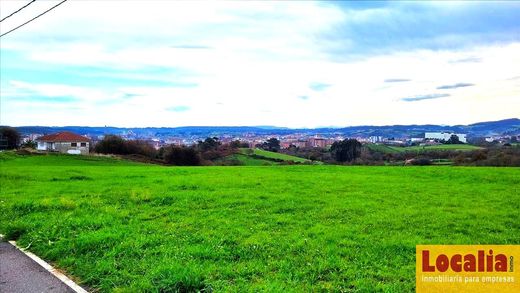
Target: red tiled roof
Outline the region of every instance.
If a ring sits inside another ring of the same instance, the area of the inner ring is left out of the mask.
[[[61,132],[53,134],[46,135],[38,138],[36,139],[37,141],[54,142],[87,142],[91,141],[87,138],[71,132],[68,132],[64,131],[66,132]]]

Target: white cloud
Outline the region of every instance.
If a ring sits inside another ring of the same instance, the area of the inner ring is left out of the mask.
[[[476,47],[470,50],[414,50],[364,58],[357,61],[340,62],[329,59],[330,38],[321,38],[321,34],[329,34],[346,21],[362,22],[375,14],[388,14],[388,10],[344,11],[332,5],[313,2],[246,2],[92,1],[70,1],[52,13],[30,24],[2,40],[1,50],[20,52],[27,67],[78,66],[77,76],[99,76],[100,80],[107,76],[132,77],[146,81],[152,79],[165,81],[195,83],[197,87],[153,86],[136,86],[129,84],[107,87],[39,82],[13,80],[2,88],[2,124],[25,125],[31,124],[143,126],[216,125],[273,125],[297,127],[337,126],[369,124],[420,123],[464,123],[520,116],[520,110],[507,106],[518,101],[518,80],[504,80],[520,75],[519,43]],[[44,96],[71,96],[81,101],[73,105],[48,105],[43,108],[10,98],[28,93]],[[404,97],[425,96],[434,93],[440,85],[472,82],[475,86],[446,91],[450,97],[406,103]],[[189,76],[178,77],[168,74],[147,75],[138,73],[152,67],[169,68],[189,72]],[[390,84],[383,81],[397,77],[411,79],[407,82]],[[320,92],[308,87],[315,83],[330,84]],[[118,73],[98,72],[91,67],[114,70]],[[167,111],[179,106],[186,107],[186,112]],[[41,1],[39,8],[50,6],[51,2]],[[479,62],[452,62],[469,58]],[[2,12],[18,6],[11,3]],[[9,28],[2,26],[2,33]]]

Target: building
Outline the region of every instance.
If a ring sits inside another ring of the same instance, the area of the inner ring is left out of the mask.
[[[327,145],[327,140],[323,138],[315,137],[308,139],[308,145],[311,147],[316,147],[325,148]]]
[[[458,137],[459,141],[465,143],[467,142],[466,135],[466,134],[455,133],[451,132],[426,132],[425,135],[425,139],[434,139],[448,141],[452,135],[456,135]]]
[[[42,136],[36,139],[37,145],[37,150],[50,151],[71,154],[89,154],[90,140],[87,138],[71,132],[60,132],[58,133]]]
[[[279,143],[281,144],[280,145],[281,149],[288,149],[291,145],[291,141],[283,141]]]
[[[279,142],[282,149],[287,149],[292,146],[300,148],[305,148],[307,145],[307,141],[303,141],[294,139],[290,139],[292,140],[287,140]]]
[[[369,142],[374,143],[382,142],[383,141],[383,137],[381,136],[370,136],[368,139]]]

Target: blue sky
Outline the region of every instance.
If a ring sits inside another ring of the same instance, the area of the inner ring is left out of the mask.
[[[273,1],[257,2],[79,1],[71,0],[37,20],[0,39],[0,125],[71,125],[158,126],[211,125],[268,125],[303,127],[437,123],[442,124],[462,124],[520,116],[520,75],[520,2],[435,2],[415,1],[347,2]],[[0,29],[3,33],[58,2],[51,0],[37,2],[2,23]],[[1,1],[1,18],[24,5],[28,1]]]

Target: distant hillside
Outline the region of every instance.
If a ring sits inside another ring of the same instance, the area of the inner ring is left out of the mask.
[[[510,134],[520,134],[520,119],[515,118],[513,119],[509,119],[497,121],[483,122],[467,125],[446,126],[442,125],[402,125],[380,126],[364,126],[348,127],[336,130],[349,136],[373,136],[396,137],[402,137],[406,136],[413,137],[421,137],[426,132],[436,132],[445,131],[461,133],[465,133],[472,137],[493,135]]]
[[[256,148],[257,149],[241,149],[241,153],[247,155],[256,157],[261,158],[271,159],[278,160],[294,162],[301,163],[310,163],[310,161],[306,159],[281,153],[273,152],[268,151]]]
[[[173,136],[184,137],[202,137],[228,135],[237,136],[246,133],[261,135],[285,135],[293,133],[305,133],[310,135],[319,134],[327,135],[330,134],[336,134],[353,137],[367,137],[372,136],[395,137],[421,137],[426,132],[448,131],[468,134],[469,137],[496,135],[520,135],[520,119],[514,118],[497,121],[483,122],[467,125],[456,125],[452,126],[438,125],[400,125],[378,126],[355,126],[339,128],[294,129],[270,126],[196,126],[176,127],[172,128],[166,127],[134,128],[100,127],[70,126],[61,127],[39,126],[29,126],[17,127],[22,134],[39,133],[45,134],[60,131],[72,131],[81,134],[95,135],[116,134],[124,134],[130,131],[138,136],[147,137],[169,137]]]
[[[426,146],[410,146],[406,147],[396,146],[392,146],[381,144],[366,144],[366,147],[374,151],[385,153],[391,153],[414,152],[419,152],[435,150],[453,150],[464,151],[477,150],[482,148],[477,146],[466,144],[446,144]]]
[[[258,149],[241,148],[239,152],[217,160],[215,161],[216,165],[234,165],[257,166],[266,166],[286,164],[300,163],[315,164],[324,164],[316,161],[312,162],[306,159],[281,153],[274,152]]]
[[[486,122],[482,122],[469,125],[468,127],[472,133],[486,134],[486,133],[509,134],[519,134],[520,126],[520,119],[513,118],[515,119],[509,119],[497,121]]]

